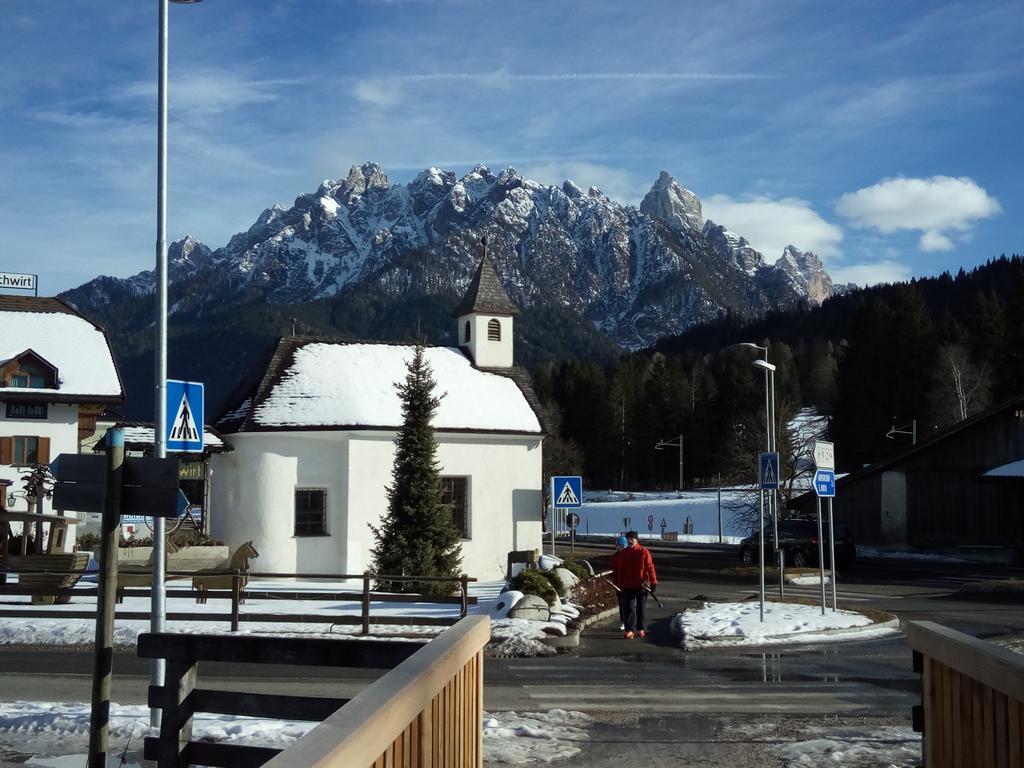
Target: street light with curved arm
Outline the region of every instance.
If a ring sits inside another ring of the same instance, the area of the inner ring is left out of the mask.
[[[679,452],[679,484],[678,489],[682,491],[684,479],[683,448],[683,435],[679,434],[674,440],[665,441],[660,439],[655,445],[655,450],[659,451],[667,447],[678,446]]]

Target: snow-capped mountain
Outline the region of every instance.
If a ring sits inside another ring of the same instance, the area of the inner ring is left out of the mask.
[[[772,265],[742,237],[702,218],[700,199],[663,171],[638,208],[614,202],[594,187],[585,193],[568,179],[559,187],[538,184],[509,167],[496,174],[481,164],[462,177],[434,167],[423,171],[407,184],[392,184],[380,165],[369,163],[354,167],[343,181],[325,180],[315,192],[300,195],[291,207],[275,206],[262,212],[248,231],[234,235],[227,245],[214,251],[190,237],[172,244],[169,257],[173,310],[198,311],[256,295],[275,303],[300,303],[339,295],[350,289],[372,283],[399,302],[407,294],[461,293],[479,261],[479,240],[487,235],[488,251],[511,298],[522,307],[551,303],[580,314],[623,347],[638,348],[728,311],[753,316],[805,300],[815,304],[828,297],[832,283],[816,256],[791,247]],[[127,279],[100,277],[64,295],[83,310],[153,291],[153,272],[144,272]]]

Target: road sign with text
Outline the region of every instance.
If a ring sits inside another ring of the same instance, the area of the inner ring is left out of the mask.
[[[833,497],[836,495],[835,490],[835,475],[834,471],[826,469],[818,469],[815,474],[814,481],[814,485],[815,491],[818,497]]]

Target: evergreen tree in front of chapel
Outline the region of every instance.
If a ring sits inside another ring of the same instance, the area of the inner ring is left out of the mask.
[[[436,384],[422,345],[417,343],[413,357],[407,364],[405,381],[396,385],[402,404],[403,422],[395,441],[396,452],[391,485],[387,490],[388,510],[379,527],[370,526],[377,541],[372,551],[376,573],[386,575],[450,576],[454,582],[381,582],[382,586],[393,591],[418,592],[425,594],[451,594],[460,575],[461,559],[460,535],[453,521],[451,510],[440,502],[440,469],[437,459],[432,421],[442,397],[434,394]]]

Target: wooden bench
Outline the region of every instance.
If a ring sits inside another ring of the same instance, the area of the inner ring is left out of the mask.
[[[71,595],[61,595],[45,594],[60,589],[69,589],[77,583],[87,566],[90,558],[87,552],[35,554],[10,556],[10,569],[19,573],[19,586],[39,590],[40,594],[31,594],[32,603],[41,605],[68,604]]]

